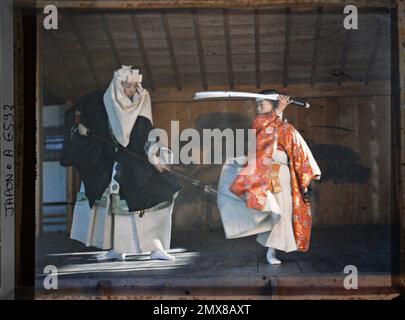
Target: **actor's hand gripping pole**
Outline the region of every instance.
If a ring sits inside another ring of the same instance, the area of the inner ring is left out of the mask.
[[[269,95],[254,93],[245,92],[229,91],[205,91],[203,92],[199,92],[195,93],[193,100],[220,99],[254,99],[275,100],[279,100],[280,94],[269,94]],[[310,108],[310,104],[306,102],[295,99],[291,99],[291,104],[301,107],[306,108]]]

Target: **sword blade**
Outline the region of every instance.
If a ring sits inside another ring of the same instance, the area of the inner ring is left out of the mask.
[[[268,95],[253,93],[244,92],[230,91],[206,91],[202,92],[199,92],[195,93],[193,100],[218,99],[244,99],[248,98],[274,100],[278,100],[280,95],[276,94],[272,94]]]
[[[269,94],[269,95],[254,93],[245,92],[229,91],[205,91],[203,92],[199,92],[195,93],[193,100],[204,100],[213,99],[217,100],[224,99],[254,99],[275,100],[279,100],[280,94]],[[298,106],[298,107],[309,108],[310,104],[306,102],[294,99],[291,99],[291,104]]]

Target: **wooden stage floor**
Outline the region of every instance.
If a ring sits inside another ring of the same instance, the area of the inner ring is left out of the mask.
[[[278,257],[284,262],[280,265],[274,266],[268,265],[265,260],[266,249],[257,244],[254,237],[226,240],[222,231],[191,231],[173,232],[172,247],[171,253],[177,258],[173,261],[151,261],[148,255],[131,256],[126,262],[115,261],[103,262],[95,262],[94,255],[101,252],[99,249],[86,247],[79,242],[68,239],[65,234],[46,234],[37,241],[36,292],[36,299],[175,299],[179,298],[274,299],[345,299],[368,298],[387,299],[396,297],[396,292],[391,284],[391,239],[389,226],[335,226],[319,227],[313,229],[311,249],[306,253],[279,253]],[[43,271],[46,264],[58,267],[58,290],[45,290],[43,286],[44,275]],[[358,271],[358,290],[346,290],[342,284],[346,275],[343,268],[348,265],[356,266]]]

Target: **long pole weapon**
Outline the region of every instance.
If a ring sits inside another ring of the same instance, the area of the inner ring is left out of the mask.
[[[267,94],[269,95],[261,94],[244,92],[230,91],[206,91],[204,92],[197,92],[194,96],[194,100],[219,99],[250,99],[254,98],[256,99],[279,100],[280,94]],[[234,200],[243,202],[243,200],[232,197],[219,191],[208,185],[202,183],[200,180],[192,178],[177,171],[171,166],[167,166],[169,173],[193,185],[201,188],[205,193],[225,196]],[[291,104],[305,108],[309,108],[310,104],[306,102],[295,99],[291,99]],[[116,146],[116,145],[109,141],[89,132],[88,136],[104,143]],[[129,150],[121,148],[123,151],[132,156],[147,162],[148,160]],[[78,127],[80,123],[80,111],[75,111],[75,123]],[[73,135],[77,128],[71,131]]]
[[[174,176],[183,180],[188,183],[200,188],[207,194],[218,195],[224,196],[233,200],[242,202],[244,201],[235,197],[232,197],[227,194],[223,193],[208,185],[203,183],[199,180],[188,176],[182,173],[175,169],[170,165],[168,165],[168,173]],[[96,135],[88,132],[87,136],[109,145],[116,147],[114,143]],[[149,161],[145,158],[131,151],[126,149],[119,146],[123,151],[131,156],[144,161]],[[74,130],[77,131],[79,130]]]

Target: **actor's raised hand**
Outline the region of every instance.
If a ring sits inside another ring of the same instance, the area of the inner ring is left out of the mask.
[[[285,109],[292,101],[289,96],[281,95],[279,97],[278,107],[278,111],[281,112],[283,112]]]
[[[142,93],[144,90],[144,89],[141,84],[140,82],[138,83],[137,84],[137,89],[138,93]]]
[[[88,136],[89,130],[90,132],[89,128],[85,127],[83,124],[79,123],[78,126],[78,131],[81,136]]]

